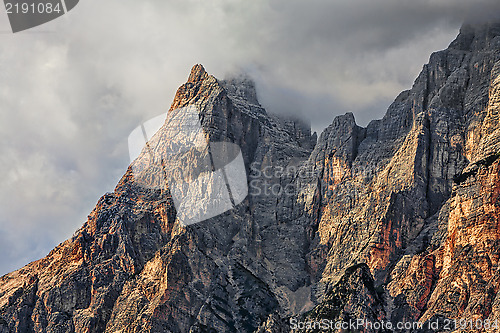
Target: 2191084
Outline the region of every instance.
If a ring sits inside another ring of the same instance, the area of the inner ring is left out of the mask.
[[[59,2],[53,5],[51,2],[27,3],[11,3],[7,2],[5,5],[7,14],[44,14],[59,13],[63,11]]]

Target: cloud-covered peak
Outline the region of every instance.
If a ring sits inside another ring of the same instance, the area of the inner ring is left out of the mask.
[[[247,72],[241,71],[226,75],[226,78],[221,82],[224,87],[230,96],[234,98],[240,98],[250,103],[259,105],[256,89],[255,82],[251,76]]]
[[[500,36],[500,22],[488,22],[480,24],[475,24],[467,23],[462,25],[460,32],[456,39],[451,43],[449,47],[454,49],[472,51],[476,50],[483,49],[491,45],[492,42],[499,42],[498,37],[496,40],[495,38]]]

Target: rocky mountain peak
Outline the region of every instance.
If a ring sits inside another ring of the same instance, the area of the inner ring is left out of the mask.
[[[208,77],[208,74],[202,64],[197,64],[192,67],[192,68],[189,76],[187,82],[193,83],[201,81]]]
[[[207,103],[208,96],[219,95],[223,89],[216,78],[208,74],[201,64],[195,64],[192,68],[187,80],[184,84],[179,87],[170,108],[170,111],[176,109],[184,107],[188,105],[196,105],[201,113]]]

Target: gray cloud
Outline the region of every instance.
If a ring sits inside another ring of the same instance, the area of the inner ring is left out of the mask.
[[[190,0],[177,1],[85,0],[67,15],[40,27],[14,35],[10,33],[6,15],[0,15],[0,146],[0,275],[43,256],[54,246],[68,237],[83,223],[100,195],[112,189],[128,165],[127,136],[138,124],[167,110],[178,86],[184,82],[192,65],[201,62],[209,72],[220,78],[237,69],[244,69],[256,78],[261,102],[272,112],[306,114],[317,131],[326,127],[336,115],[352,110],[361,124],[380,117],[398,92],[409,87],[432,51],[444,48],[452,41],[463,19],[481,20],[489,18],[490,13],[499,13],[497,1],[434,0],[412,1],[405,0],[305,1],[292,0],[252,1],[216,0],[212,1]]]

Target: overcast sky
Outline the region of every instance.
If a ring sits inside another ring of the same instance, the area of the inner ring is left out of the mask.
[[[167,110],[178,86],[185,82],[193,64],[200,63],[219,79],[241,69],[248,72],[256,79],[260,101],[270,112],[302,114],[311,120],[314,129],[322,130],[338,115],[352,110],[361,126],[370,120],[382,117],[387,107],[401,90],[408,89],[432,51],[444,49],[457,34],[465,16],[481,19],[490,13],[499,12],[497,1],[435,0],[350,0],[346,1],[318,0],[178,0],[82,0],[69,14],[37,28],[15,34],[11,34],[6,13],[0,14],[0,275],[46,255],[54,246],[68,238],[85,220],[100,196],[113,188],[128,166],[127,136],[138,124]]]

